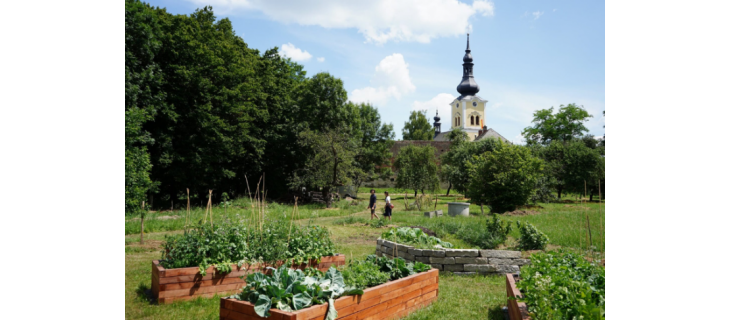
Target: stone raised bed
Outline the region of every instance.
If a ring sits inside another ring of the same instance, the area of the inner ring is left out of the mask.
[[[376,255],[391,258],[400,257],[408,261],[418,261],[430,265],[434,268],[444,271],[450,271],[458,275],[485,274],[498,274],[515,273],[519,272],[521,266],[530,263],[530,259],[521,259],[521,251],[493,250],[463,249],[435,249],[431,250],[421,249],[417,249],[411,246],[396,243],[378,238],[376,248]]]
[[[259,265],[238,267],[235,263],[231,265],[232,273],[218,273],[213,266],[206,269],[206,276],[202,276],[197,267],[166,269],[159,264],[159,260],[153,260],[152,265],[152,294],[159,304],[163,304],[178,300],[190,300],[198,297],[209,298],[219,294],[233,293],[245,286],[245,276],[256,271],[264,270],[265,266]],[[331,266],[341,266],[345,264],[345,255],[339,254],[335,256],[322,257],[319,263],[312,259],[309,265],[325,272]],[[291,266],[297,269],[304,269],[308,264]],[[244,279],[238,278],[244,275]]]
[[[516,300],[522,298],[522,294],[516,287],[516,282],[513,274],[506,274],[506,287],[508,298],[508,312],[510,320],[518,320],[516,319],[531,320],[531,318],[528,313],[526,304],[523,302],[519,302]]]
[[[401,318],[414,311],[430,304],[438,298],[439,271],[435,269],[431,270],[393,281],[364,290],[363,295],[341,297],[335,300],[335,307],[338,313],[338,319],[394,319]],[[293,312],[285,312],[274,308],[270,309],[270,316],[266,318],[259,317],[255,312],[253,304],[245,301],[222,298],[220,306],[220,320],[260,319],[281,320],[299,320],[324,319],[328,308],[328,304],[317,305]]]

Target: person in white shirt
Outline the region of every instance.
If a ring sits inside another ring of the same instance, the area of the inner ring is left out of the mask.
[[[385,195],[385,203],[386,201],[385,208],[385,214],[384,212],[383,216],[387,217],[390,222],[392,214],[392,210],[391,197],[390,199],[389,194],[386,190]]]

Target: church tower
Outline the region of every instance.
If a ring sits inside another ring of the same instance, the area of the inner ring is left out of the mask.
[[[463,58],[463,74],[461,82],[457,87],[460,96],[451,103],[452,113],[452,128],[462,128],[468,135],[470,141],[475,140],[481,134],[482,130],[485,126],[485,106],[488,101],[476,95],[480,90],[479,86],[474,79],[473,70],[474,65],[469,44],[469,34],[467,34],[467,43],[464,57]]]

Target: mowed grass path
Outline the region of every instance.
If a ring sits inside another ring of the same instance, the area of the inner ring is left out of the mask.
[[[182,231],[145,233],[145,245],[139,245],[139,233],[125,235],[125,319],[219,319],[219,299],[215,298],[177,302],[166,305],[157,305],[149,301],[146,293],[151,285],[151,261],[160,257],[162,241],[166,235],[175,234]],[[407,319],[474,319],[479,318],[502,319],[501,308],[507,301],[504,276],[477,276],[463,277],[442,273],[440,277],[439,298],[433,305],[410,315]],[[525,216],[501,216],[507,221],[528,221],[550,237],[551,248],[557,246],[576,249],[585,244],[585,228],[581,229],[585,224],[585,214],[589,216],[594,244],[602,243],[604,236],[600,223],[604,218],[603,204],[565,204],[540,204],[543,209],[534,209],[540,214]],[[296,223],[324,225],[328,227],[337,246],[337,250],[351,258],[362,258],[374,252],[375,242],[379,235],[387,229],[378,229],[367,226],[342,225],[343,218],[350,216],[367,220],[370,216],[366,201],[351,206],[343,201],[338,209],[323,209],[319,207],[304,208],[307,213]],[[421,225],[428,222],[421,212],[403,212],[403,195],[391,195],[396,206],[391,223],[397,225]],[[452,218],[446,216],[440,219],[459,219],[466,223],[482,223],[490,217],[479,215],[479,206],[471,206],[471,213],[477,215],[466,218]],[[293,206],[275,204],[270,206],[273,215],[289,216]],[[160,220],[160,226],[165,226],[165,230],[180,230],[174,220]],[[515,245],[519,234],[515,229],[507,243],[507,247]],[[241,216],[244,210],[229,210],[230,217]],[[445,201],[440,200],[437,208],[447,211]],[[458,245],[463,244],[457,239],[450,239],[447,235],[444,240],[451,241]],[[382,195],[378,195],[378,207],[383,208]],[[125,230],[131,227],[128,220]],[[163,212],[156,215],[171,215]],[[145,220],[146,228],[149,220]]]

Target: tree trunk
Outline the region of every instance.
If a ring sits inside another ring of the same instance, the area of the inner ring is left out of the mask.
[[[452,186],[451,182],[449,180],[449,186],[447,190],[446,196],[448,196],[450,192],[450,190]]]
[[[590,200],[588,201],[592,202],[593,200],[593,192],[591,192],[590,195]]]
[[[484,215],[483,204],[480,203],[481,215]]]
[[[558,187],[557,189],[558,193],[558,198],[560,201],[562,192],[562,187]]]
[[[413,189],[415,190],[414,198],[417,198],[418,190],[417,189]]]
[[[331,204],[330,187],[328,186],[323,188],[323,196],[326,204],[326,208],[331,208]]]

